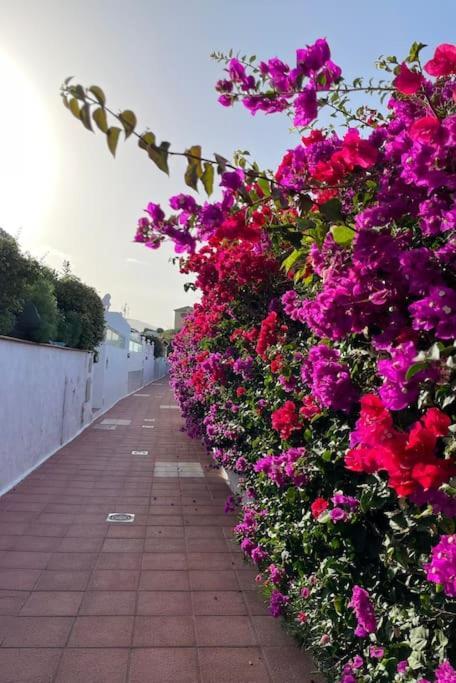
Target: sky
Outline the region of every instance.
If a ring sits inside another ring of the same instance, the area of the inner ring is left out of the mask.
[[[128,304],[128,315],[168,329],[173,325],[173,308],[194,303],[194,294],[184,292],[183,285],[186,280],[168,260],[174,255],[169,245],[155,252],[132,242],[138,217],[150,200],[167,205],[168,196],[185,191],[182,163],[172,161],[170,178],[159,172],[132,140],[119,144],[116,160],[112,159],[103,136],[89,133],[62,107],[58,87],[67,76],[74,76],[77,83],[101,85],[113,110],[134,109],[143,128],[149,127],[160,140],[169,140],[176,152],[198,143],[207,154],[217,152],[229,158],[235,149],[247,149],[262,167],[275,168],[287,148],[297,145],[285,117],[252,116],[243,108],[226,109],[217,104],[213,83],[221,76],[221,66],[210,59],[210,52],[233,50],[267,59],[276,55],[292,64],[296,49],[325,36],[331,45],[333,59],[342,67],[345,76],[375,75],[374,61],[381,54],[406,55],[414,39],[430,45],[424,54],[428,58],[438,43],[455,41],[456,0],[383,0],[375,2],[355,0],[229,0],[0,0],[0,226],[18,237],[22,247],[51,266],[60,269],[63,261],[70,260],[72,271],[101,295],[110,292],[114,311]]]

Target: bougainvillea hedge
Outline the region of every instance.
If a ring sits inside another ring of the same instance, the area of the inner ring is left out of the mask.
[[[291,111],[296,127],[310,126],[297,146],[287,151],[271,182],[251,175],[245,158],[221,175],[222,201],[200,204],[190,195],[176,195],[169,203],[176,213],[168,220],[160,207],[151,203],[138,228],[137,239],[155,247],[167,234],[175,241],[183,272],[194,273],[202,298],[174,342],[171,379],[192,436],[202,436],[217,463],[242,475],[244,498],[237,534],[245,552],[256,565],[274,616],[282,615],[301,642],[310,649],[330,681],[455,681],[456,513],[453,422],[455,413],[454,372],[456,325],[455,257],[456,123],[456,47],[442,44],[422,69],[417,44],[402,65],[387,57],[382,64],[394,76],[375,90],[388,96],[383,115],[366,106],[351,114],[347,109],[348,92],[324,39],[298,52],[293,69],[276,58],[259,63],[229,59],[226,79],[216,84],[225,107],[240,101],[253,113]],[[320,98],[345,116],[347,126],[323,130],[315,124]]]
[[[391,56],[379,59],[386,78],[377,84],[345,81],[324,39],[297,51],[293,67],[276,58],[258,64],[254,58],[225,58],[225,77],[216,84],[222,106],[243,105],[252,113],[289,113],[299,136],[272,175],[237,153],[232,165],[217,156],[222,197],[218,202],[202,202],[185,193],[170,198],[171,215],[152,202],[139,222],[135,240],[155,249],[168,237],[175,242],[182,272],[192,274],[202,297],[174,341],[172,383],[186,420],[188,433],[205,441],[216,462],[242,476],[243,500],[228,499],[227,509],[240,504],[240,521],[235,530],[245,554],[255,563],[274,616],[283,616],[289,628],[310,651],[329,681],[356,682],[456,682],[456,540],[455,435],[456,239],[456,46],[441,44],[422,66],[423,44],[415,43],[403,63]],[[197,162],[199,148],[193,146],[188,157],[187,185],[211,187],[211,165]],[[365,94],[367,104],[351,110],[351,93]],[[157,165],[163,160],[153,138],[148,152]],[[330,125],[319,125],[321,110],[329,114]]]

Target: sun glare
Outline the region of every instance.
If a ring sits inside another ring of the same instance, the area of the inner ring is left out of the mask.
[[[49,116],[40,94],[17,65],[4,54],[0,53],[0,82],[3,103],[0,109],[0,226],[13,234],[21,231],[21,242],[28,246],[38,241],[43,227],[43,222],[53,194],[56,178],[56,146],[53,135]]]

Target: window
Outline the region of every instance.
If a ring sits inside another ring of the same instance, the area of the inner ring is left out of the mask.
[[[142,349],[142,344],[139,343],[131,340],[129,342],[129,351],[135,353],[140,352],[144,349]]]
[[[120,348],[125,348],[125,338],[120,335],[114,330],[107,325],[105,336],[105,342],[110,345],[119,347]]]

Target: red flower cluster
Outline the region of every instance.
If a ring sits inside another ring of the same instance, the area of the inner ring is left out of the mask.
[[[369,168],[375,164],[378,154],[378,150],[369,142],[360,138],[359,131],[355,129],[350,129],[346,134],[344,138],[342,148],[333,153],[328,161],[319,161],[315,169],[312,173],[313,177],[322,182],[336,183],[357,167],[365,169]]]
[[[324,498],[318,497],[320,498],[315,499],[311,505],[311,509],[312,515],[316,520],[320,515],[323,512],[328,508],[329,504]]]
[[[256,351],[259,356],[264,359],[266,352],[269,347],[277,342],[277,333],[278,317],[277,312],[273,311],[268,314],[266,318],[262,321],[256,347]]]
[[[316,402],[311,395],[303,397],[303,404],[299,411],[300,415],[306,420],[310,420],[317,415],[322,412],[321,408]]]
[[[296,406],[293,401],[286,401],[283,406],[272,413],[272,425],[273,429],[279,432],[280,436],[283,440],[287,440],[293,432],[301,428],[299,421],[299,416],[297,412]]]
[[[376,395],[366,395],[361,400],[361,414],[351,438],[352,444],[358,444],[345,455],[345,465],[351,471],[371,473],[379,471],[386,471],[389,477],[388,484],[401,496],[408,496],[420,489],[436,489],[456,474],[455,462],[437,457],[436,453],[437,439],[447,434],[451,422],[448,416],[437,408],[429,408],[422,418],[413,425],[408,433],[399,431],[394,427],[391,415]]]

